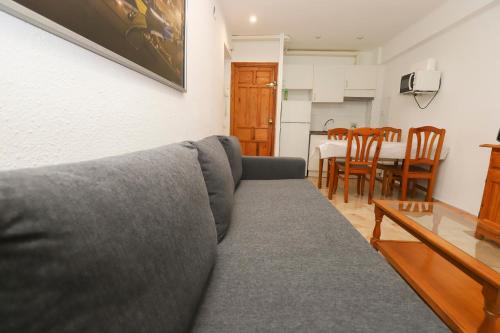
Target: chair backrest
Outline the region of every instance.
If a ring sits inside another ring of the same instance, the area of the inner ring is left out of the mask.
[[[346,169],[351,167],[370,166],[376,165],[378,160],[383,138],[383,134],[380,130],[372,128],[359,128],[359,129],[348,130],[348,138],[346,158]]]
[[[401,142],[402,136],[402,129],[395,128],[391,127],[383,127],[378,129],[383,132],[383,140],[387,142]]]
[[[331,140],[345,140],[347,139],[348,131],[350,131],[346,128],[334,128],[328,130],[328,139]]]
[[[445,129],[441,129],[430,126],[423,126],[425,127],[414,128],[410,128],[407,143],[405,158],[404,168],[408,170],[411,165],[422,165],[429,166],[434,169],[439,163],[441,153],[444,141],[445,133]],[[416,145],[415,149],[412,148]]]

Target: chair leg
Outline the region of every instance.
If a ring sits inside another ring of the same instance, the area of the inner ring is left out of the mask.
[[[396,182],[396,178],[394,177],[392,178],[391,189],[391,196],[393,195]],[[399,178],[399,185],[401,188],[401,178]]]
[[[388,176],[387,183],[387,189],[386,196],[392,197],[393,195],[394,188],[395,182],[394,176],[392,172],[389,172],[387,178]]]
[[[433,200],[433,192],[435,184],[435,179],[434,175],[430,178],[432,179],[429,179],[427,188],[426,201],[428,202],[432,202]]]
[[[384,170],[382,174],[381,191],[382,196],[386,195],[385,194],[386,180],[387,180],[386,177],[386,171]]]
[[[319,161],[319,166],[318,177],[317,186],[320,190],[322,186],[322,179],[323,163],[323,159],[320,158]]]
[[[329,171],[329,172],[334,174],[330,175],[328,186],[328,198],[331,200],[333,198],[333,194],[335,185],[335,173],[337,172],[335,164],[334,166],[333,164]]]
[[[364,196],[365,185],[366,175],[362,175],[361,182],[361,196]]]
[[[347,203],[348,203],[349,187],[349,176],[345,171],[344,176],[344,202]]]
[[[413,183],[412,193],[412,197],[415,197],[416,195],[417,187],[418,183],[419,182],[415,181]]]
[[[394,182],[394,176],[390,170],[386,171],[387,175],[386,176],[386,186],[384,195],[386,196],[390,196],[393,189],[392,189]]]
[[[358,196],[359,195],[361,195],[361,175],[358,175],[357,178],[357,188],[356,188]]]
[[[409,181],[407,177],[403,177],[402,175],[401,182],[401,197],[400,195],[401,201],[406,201],[407,199],[408,181]]]
[[[332,178],[333,178],[333,193],[335,193],[337,192],[339,176],[339,172],[338,167],[337,169],[335,165],[333,165],[334,170]]]
[[[373,200],[373,196],[375,187],[375,176],[373,173],[370,178],[369,187],[368,199],[368,203],[371,205]]]
[[[385,171],[385,178],[386,176],[385,183],[385,189],[383,195],[386,197],[390,195],[390,190],[391,192],[390,186],[391,188],[391,173],[389,171]]]
[[[382,196],[386,196],[388,195],[389,187],[389,172],[386,170],[384,170],[383,173],[382,182],[382,186],[381,190]]]
[[[327,159],[327,172],[326,183],[329,184],[330,182],[330,176],[331,176],[330,172],[331,164],[331,160],[329,159]]]

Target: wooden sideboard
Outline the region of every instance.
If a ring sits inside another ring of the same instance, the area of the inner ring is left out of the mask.
[[[477,238],[486,238],[500,244],[500,145],[485,144],[480,147],[491,148],[491,155],[489,169],[487,175],[479,217],[479,222],[475,234]]]

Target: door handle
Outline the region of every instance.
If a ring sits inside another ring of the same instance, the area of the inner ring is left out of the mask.
[[[269,118],[268,122],[269,124],[273,124],[273,119],[271,118]]]
[[[271,88],[276,89],[277,85],[277,82],[275,81],[270,83],[269,83],[264,86]]]

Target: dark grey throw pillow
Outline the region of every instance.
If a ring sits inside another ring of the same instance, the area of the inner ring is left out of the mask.
[[[98,333],[146,332],[150,333],[187,332],[197,309],[215,260],[216,250],[216,232],[203,177],[197,161],[197,150],[191,145],[175,144],[156,149],[117,157],[60,166],[5,172],[0,173],[0,332],[23,333],[87,332]]]
[[[229,162],[224,149],[216,136],[212,136],[193,143],[198,148],[198,158],[203,174],[209,196],[210,204],[215,221],[217,233],[219,243],[225,235],[230,223],[232,209],[233,205],[234,183]]]
[[[232,174],[234,183],[236,189],[242,177],[242,163],[241,146],[238,138],[233,136],[219,136],[218,138],[224,149],[228,158],[231,169]]]

